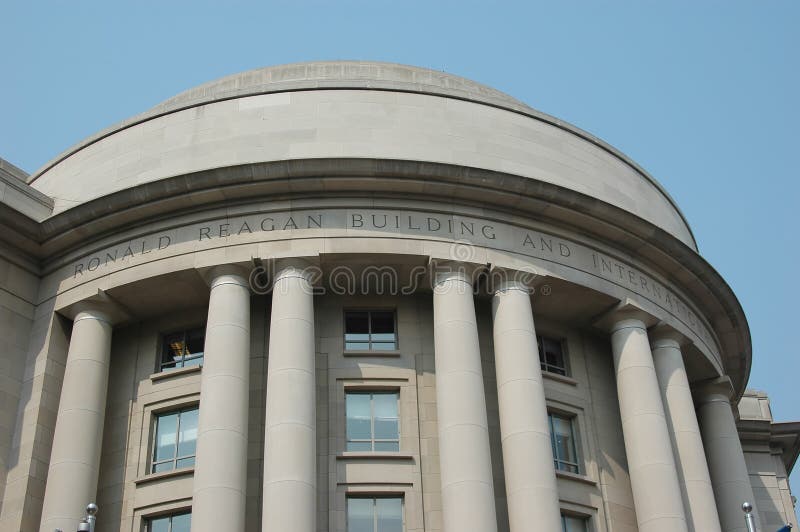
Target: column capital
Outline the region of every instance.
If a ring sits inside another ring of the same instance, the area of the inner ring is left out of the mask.
[[[494,294],[511,290],[518,290],[523,291],[531,295],[535,293],[535,281],[542,276],[533,266],[528,267],[524,266],[519,269],[515,269],[499,267],[493,265],[489,267],[489,277],[487,285],[490,292]]]
[[[240,277],[247,283],[253,268],[253,264],[237,263],[232,263],[228,264],[222,264],[214,266],[197,268],[198,272],[209,286],[213,287],[215,280],[223,276]]]
[[[486,271],[487,267],[486,264],[444,259],[429,259],[429,266],[431,278],[434,288],[439,285],[447,281],[460,281],[469,284],[471,287],[475,282],[480,274]]]
[[[597,318],[594,323],[595,326],[608,332],[613,332],[623,327],[634,326],[646,329],[654,325],[660,321],[657,318],[643,309],[630,299],[626,298]]]
[[[732,399],[735,395],[735,390],[729,377],[727,376],[722,376],[698,382],[692,385],[692,394],[697,406],[712,402],[725,402],[731,405]]]
[[[319,256],[297,256],[295,257],[278,257],[258,260],[263,270],[272,280],[273,284],[279,280],[288,277],[300,277],[313,284],[320,280],[320,263]]]
[[[681,349],[684,345],[688,343],[688,339],[681,333],[671,326],[664,322],[660,322],[648,329],[648,335],[651,341],[651,347],[654,349],[660,347],[671,347]]]
[[[103,290],[98,289],[97,293],[89,297],[74,303],[60,310],[59,312],[74,321],[80,319],[96,319],[114,325],[131,320],[134,314],[127,308]]]

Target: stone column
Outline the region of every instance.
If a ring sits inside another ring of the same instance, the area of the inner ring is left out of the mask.
[[[687,526],[670,437],[645,324],[636,314],[617,314],[611,329],[611,338],[624,440],[639,532],[687,532]]]
[[[85,515],[85,506],[96,498],[108,382],[112,328],[109,315],[99,310],[89,309],[79,312],[75,317],[69,346],[54,435],[43,504],[40,531],[51,532],[57,528],[66,531],[75,530],[79,522]]]
[[[316,532],[316,415],[315,348],[313,294],[309,276],[300,262],[293,264],[280,264],[273,284],[267,384],[262,532]]]
[[[508,280],[498,286],[493,299],[494,346],[501,435],[510,528],[510,532],[524,532],[530,530],[533,522],[539,530],[560,530],[561,524],[558,492],[547,412],[529,292],[523,284]]]
[[[211,287],[202,371],[195,472],[193,485],[192,532],[215,532],[219,531],[244,532],[246,496],[250,357],[250,290],[245,272],[238,267],[224,266],[211,270]]]
[[[753,513],[759,530],[758,516],[753,493],[730,401],[733,392],[730,382],[727,378],[719,378],[697,389],[695,394],[698,406],[697,415],[704,445],[712,484],[722,528],[726,532],[747,532],[741,505],[744,501],[750,502],[754,507]]]
[[[485,532],[496,532],[497,528],[486,406],[471,276],[467,266],[456,264],[451,270],[443,269],[436,273],[433,299],[434,309],[435,371],[438,421],[442,503],[444,532],[461,532],[469,530]]]
[[[653,357],[677,465],[687,522],[690,532],[721,532],[720,524],[699,427],[679,342],[681,338],[677,333],[665,330],[659,330],[653,334]]]

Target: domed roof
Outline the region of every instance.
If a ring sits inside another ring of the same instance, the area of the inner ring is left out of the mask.
[[[252,95],[288,91],[323,89],[365,89],[423,93],[470,100],[525,112],[534,112],[532,108],[504,93],[488,86],[454,75],[430,69],[400,64],[368,61],[315,61],[265,67],[234,74],[195,87],[173,97],[152,108],[149,112],[162,113],[215,101]]]
[[[113,137],[143,123],[190,109],[254,96],[281,93],[335,90],[402,92],[456,99],[509,111],[548,124],[583,139],[622,163],[621,173],[632,171],[655,188],[669,206],[667,216],[671,220],[665,228],[695,250],[697,246],[688,223],[677,204],[657,181],[631,159],[609,144],[585,131],[559,119],[537,110],[496,89],[461,77],[430,69],[400,64],[368,61],[315,61],[265,67],[234,74],[200,85],[177,95],[136,116],[129,118],[85,139],[56,157],[28,178],[28,183],[34,186],[48,188],[38,180],[74,155],[102,140]],[[587,183],[587,192],[595,196],[604,183]],[[80,199],[63,199],[57,210],[80,203]],[[83,173],[83,166],[67,169],[66,174]],[[651,222],[653,217],[634,208],[633,211]],[[51,181],[64,173],[63,169],[50,176]],[[123,141],[136,142],[134,136]],[[126,181],[119,175],[117,180]],[[154,155],[154,159],[163,157]]]

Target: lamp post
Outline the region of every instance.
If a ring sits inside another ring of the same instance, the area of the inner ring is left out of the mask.
[[[95,503],[89,503],[86,508],[86,514],[87,512],[86,520],[89,526],[88,531],[91,532],[95,532],[96,515],[99,509]]]
[[[745,514],[745,521],[747,526],[748,532],[757,532],[756,530],[754,518],[752,514],[753,506],[748,502],[744,502],[742,505],[742,509]]]

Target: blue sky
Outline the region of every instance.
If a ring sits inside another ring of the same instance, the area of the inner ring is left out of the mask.
[[[800,420],[800,403],[796,399],[800,360],[796,339],[798,291],[800,186],[797,156],[800,152],[800,1],[657,1],[475,2],[436,1],[218,2],[173,0],[125,2],[1,2],[4,27],[0,35],[0,156],[31,172],[79,140],[190,87],[227,74],[266,65],[318,59],[372,59],[412,64],[446,71],[486,83],[595,134],[628,154],[658,179],[681,206],[693,229],[703,255],[730,283],[747,313],[753,338],[754,360],[750,386],[769,392],[777,420]],[[793,483],[800,492],[800,466]]]

